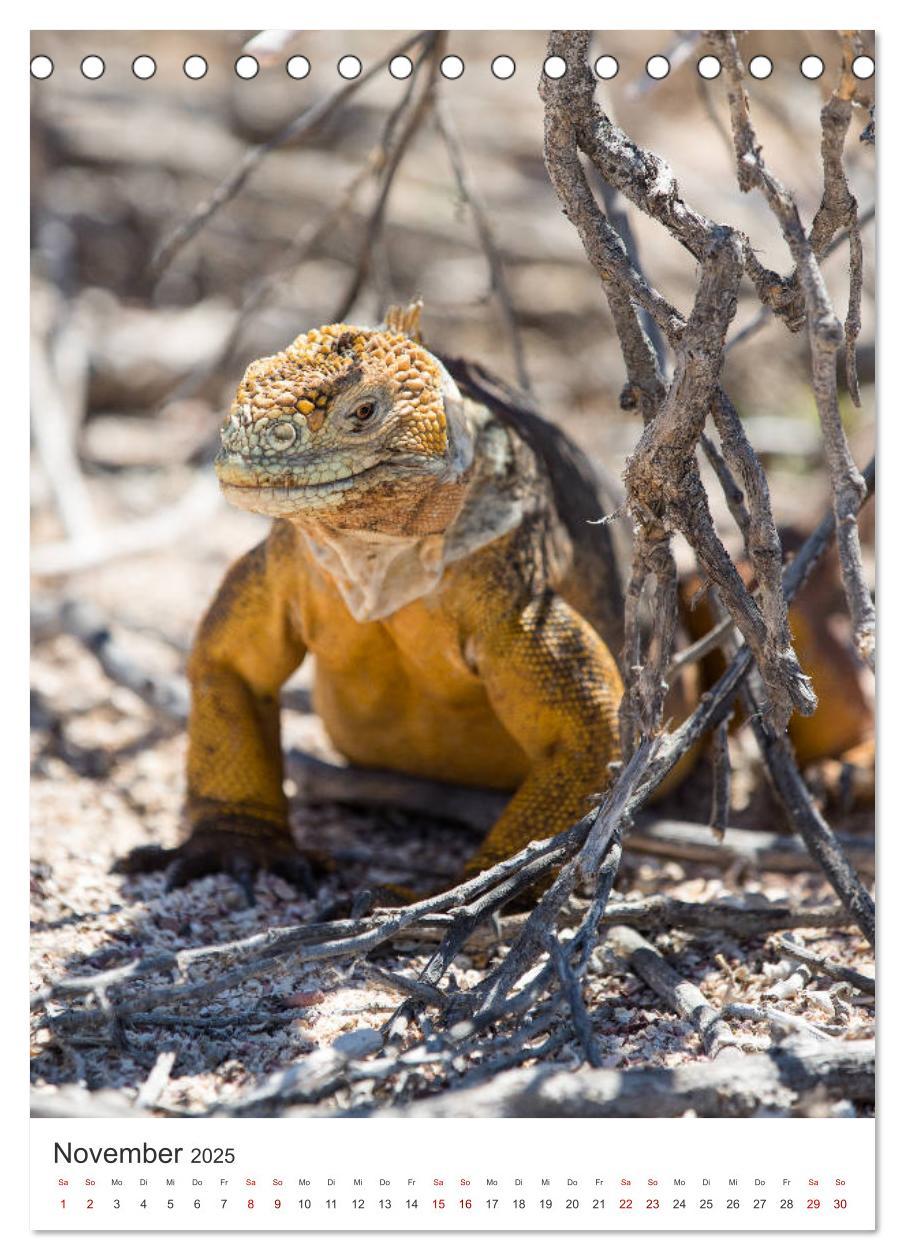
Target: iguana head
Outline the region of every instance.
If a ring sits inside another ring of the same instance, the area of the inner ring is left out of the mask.
[[[367,529],[400,535],[442,532],[462,498],[473,451],[459,390],[440,362],[417,339],[420,304],[406,309],[391,308],[384,327],[375,330],[334,323],[301,335],[284,351],[253,362],[247,369],[221,433],[221,449],[215,464],[225,496],[234,505],[267,515],[299,519],[315,518],[340,528]]]

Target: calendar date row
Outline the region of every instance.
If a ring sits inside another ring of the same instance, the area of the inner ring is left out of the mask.
[[[402,1198],[381,1197],[373,1200],[360,1197],[245,1198],[204,1195],[183,1199],[145,1197],[133,1200],[120,1197],[71,1197],[58,1199],[58,1209],[66,1211],[115,1211],[138,1209],[151,1212],[183,1210],[204,1211],[292,1212],[393,1211],[416,1212],[527,1211],[607,1211],[630,1212],[688,1211],[709,1212],[776,1209],[783,1211],[844,1211],[849,1207],[846,1197],[821,1198],[813,1197],[794,1198],[685,1196],[669,1197],[567,1197],[563,1199],[549,1197],[429,1198],[412,1197]]]

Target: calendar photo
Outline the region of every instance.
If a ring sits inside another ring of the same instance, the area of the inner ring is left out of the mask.
[[[31,1080],[33,1229],[871,1229],[875,1074],[875,836],[876,50],[873,30],[43,30],[30,35]],[[643,1119],[663,1124],[662,1166],[566,1163],[554,1134],[612,1121],[631,1150]],[[410,1167],[396,1120],[437,1123],[448,1163]],[[679,1186],[679,1157],[710,1119],[709,1154]],[[293,1135],[318,1120],[319,1149],[292,1163]],[[776,1167],[769,1143],[784,1145],[795,1167]]]

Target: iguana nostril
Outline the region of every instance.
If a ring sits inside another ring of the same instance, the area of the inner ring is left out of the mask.
[[[270,446],[279,451],[285,450],[292,445],[296,438],[296,428],[290,421],[283,421],[270,428],[267,433],[267,439]]]

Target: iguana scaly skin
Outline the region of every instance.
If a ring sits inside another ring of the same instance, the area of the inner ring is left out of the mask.
[[[621,627],[621,584],[607,531],[588,523],[606,512],[579,453],[556,429],[505,404],[484,405],[479,377],[462,391],[446,368],[417,341],[417,308],[390,311],[386,327],[375,330],[333,325],[302,335],[283,352],[250,364],[223,429],[217,470],[226,498],[237,506],[276,518],[268,538],[231,567],[199,630],[190,661],[191,702],[188,761],[188,841],[169,854],[171,886],[214,870],[229,870],[248,888],[257,866],[302,878],[288,827],[279,733],[279,689],[310,652],[316,663],[314,705],[335,745],[351,762],[464,784],[514,790],[510,803],[468,866],[476,871],[577,820],[607,781],[609,764],[618,754],[617,713],[623,685],[614,658]]]

